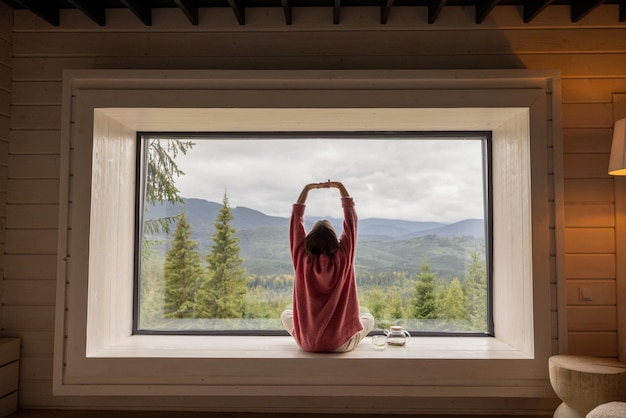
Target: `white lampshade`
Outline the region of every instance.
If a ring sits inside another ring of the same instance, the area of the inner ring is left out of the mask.
[[[608,173],[611,175],[626,175],[626,118],[615,121],[614,127],[611,152]]]

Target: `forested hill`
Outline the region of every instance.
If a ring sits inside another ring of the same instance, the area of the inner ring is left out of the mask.
[[[469,236],[481,239],[484,235],[483,219],[470,219],[450,224],[374,218],[359,219],[359,239],[389,240],[406,239],[427,235],[434,235],[446,237],[459,236]],[[186,216],[191,225],[195,236],[210,236],[213,232],[215,219],[223,204],[194,198],[187,198],[184,204]],[[268,216],[256,210],[240,206],[230,209],[234,217],[230,224],[238,231],[251,230],[268,227],[288,227],[289,219],[285,217]],[[182,206],[166,203],[152,208],[147,213],[147,218],[158,218],[179,215]],[[341,219],[330,219],[337,231],[341,231]],[[306,217],[307,228],[320,218]]]
[[[470,219],[450,224],[431,222],[417,222],[388,219],[369,218],[359,220],[357,263],[359,268],[373,272],[402,270],[416,272],[424,260],[428,259],[432,269],[449,278],[463,273],[469,252],[475,250],[484,251],[483,245],[484,227],[482,219]],[[249,272],[255,274],[274,274],[291,273],[292,269],[288,251],[288,218],[269,216],[253,209],[242,207],[230,208],[234,219],[229,223],[236,229],[242,257]],[[187,219],[193,231],[193,238],[198,242],[200,252],[205,253],[210,250],[215,220],[223,204],[199,199],[185,199],[184,207]],[[181,206],[166,203],[150,208],[146,216],[150,218],[159,218],[179,215]],[[341,220],[330,219],[337,231],[341,231]],[[307,226],[310,227],[318,218],[306,217]]]

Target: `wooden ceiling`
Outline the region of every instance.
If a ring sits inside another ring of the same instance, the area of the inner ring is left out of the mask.
[[[551,5],[569,5],[571,9],[571,22],[577,22],[600,4],[619,4],[615,22],[626,22],[626,0],[0,0],[15,9],[27,9],[54,26],[61,26],[60,9],[78,9],[100,26],[106,26],[106,9],[115,8],[129,8],[143,24],[149,27],[152,23],[152,9],[157,8],[169,8],[184,13],[191,25],[199,25],[199,8],[231,8],[240,25],[245,25],[245,9],[256,7],[274,7],[282,9],[286,26],[293,23],[292,10],[296,8],[317,7],[325,7],[332,8],[333,24],[340,24],[340,10],[344,7],[376,7],[380,9],[380,23],[385,24],[394,6],[402,6],[423,7],[428,9],[428,23],[432,24],[436,22],[442,9],[446,6],[473,6],[476,10],[476,24],[481,23],[497,5],[514,5],[523,8],[523,18],[525,23],[531,22],[543,9]]]

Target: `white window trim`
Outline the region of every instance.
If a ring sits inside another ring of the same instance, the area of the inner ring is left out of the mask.
[[[559,283],[550,246],[559,241],[559,230],[549,223],[556,218],[550,196],[552,145],[560,137],[560,122],[551,118],[559,112],[558,73],[551,71],[283,71],[102,71],[66,71],[64,83],[58,289],[54,369],[54,394],[161,395],[228,395],[233,397],[259,395],[298,396],[415,396],[553,397],[546,370],[557,328],[552,316],[553,283]],[[495,338],[413,338],[405,349],[374,351],[367,340],[353,353],[324,355],[301,352],[288,337],[132,336],[132,271],[136,132],[141,131],[282,131],[333,131],[472,130],[493,132],[494,300]],[[403,370],[402,377],[386,367],[391,360]]]

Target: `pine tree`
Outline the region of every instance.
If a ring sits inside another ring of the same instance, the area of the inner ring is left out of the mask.
[[[376,287],[370,290],[367,295],[364,299],[364,306],[366,306],[377,321],[387,320],[386,315],[385,309],[386,305],[385,296],[380,286],[376,286]]]
[[[244,314],[244,300],[247,289],[246,284],[245,270],[242,266],[244,261],[239,256],[240,249],[238,240],[235,236],[236,230],[229,224],[233,218],[226,193],[223,198],[223,205],[217,217],[213,238],[214,244],[206,258],[208,265],[208,276],[201,286],[196,300],[198,304],[196,316],[204,318],[242,318]]]
[[[475,250],[471,255],[472,260],[468,267],[467,275],[464,281],[464,286],[466,298],[466,303],[467,317],[473,330],[485,331],[487,327],[487,277],[485,263],[480,260],[480,254]]]
[[[391,319],[401,319],[405,317],[405,313],[403,305],[403,301],[398,293],[398,289],[394,288],[393,294],[390,298],[389,303],[389,307],[390,315]]]
[[[465,294],[458,278],[454,278],[446,288],[444,295],[441,299],[440,307],[439,309],[441,318],[456,320],[463,319],[466,317],[466,307]]]
[[[145,191],[145,200],[144,211],[148,214],[150,206],[167,201],[174,204],[183,202],[175,183],[175,178],[185,174],[178,166],[175,160],[179,154],[185,154],[196,144],[192,142],[179,139],[161,139],[153,138],[147,140],[146,146]],[[169,234],[171,224],[177,221],[176,217],[166,217],[151,219],[146,217],[143,222],[142,257],[147,258],[151,255],[153,247],[159,243],[159,239],[149,237],[162,232]]]
[[[436,290],[436,274],[430,271],[430,264],[426,259],[421,266],[421,271],[417,278],[415,285],[415,293],[413,297],[413,309],[415,318],[420,319],[432,319],[437,318],[437,298],[435,288]]]
[[[165,281],[165,300],[164,313],[166,318],[194,318],[196,292],[198,284],[204,274],[201,255],[197,250],[197,242],[191,238],[192,231],[183,209],[178,218],[176,228],[172,235],[171,247],[167,253],[164,265]]]

